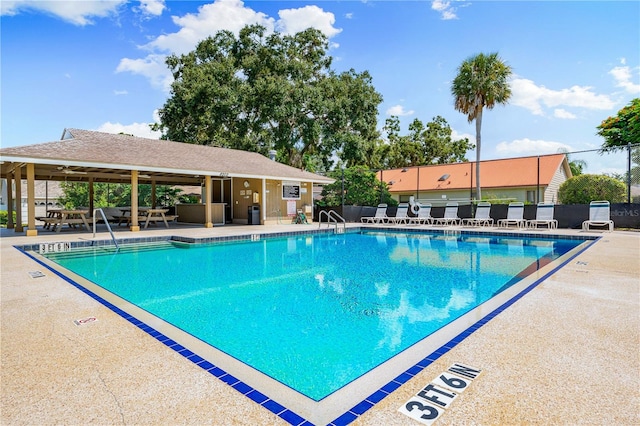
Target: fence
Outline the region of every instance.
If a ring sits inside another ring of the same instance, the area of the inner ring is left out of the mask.
[[[507,187],[495,189],[482,187],[482,200],[497,204],[507,204],[512,201],[521,201],[532,204],[544,201],[559,204],[584,204],[594,200],[607,200],[613,203],[640,203],[640,144],[626,146],[614,151],[602,151],[598,149],[565,152],[573,178],[583,174],[583,178],[572,180],[571,196],[564,200],[558,198],[558,188],[565,179],[555,179],[549,187],[554,189],[545,195],[541,187],[541,156],[538,156],[537,169],[538,182],[531,182],[527,189]],[[469,168],[468,188],[459,188],[440,198],[433,198],[435,194],[432,189],[420,187],[420,169],[427,166],[417,167],[416,187],[409,192],[398,193],[399,202],[408,202],[411,195],[417,201],[435,206],[443,205],[450,201],[456,201],[463,205],[478,202],[475,197],[476,189],[473,182],[474,170],[473,163],[467,163]],[[342,194],[344,195],[348,185],[342,174]],[[585,175],[596,175],[595,179]],[[415,169],[416,166],[401,170]],[[384,202],[381,193],[380,202]],[[370,170],[376,173],[381,170]],[[518,169],[511,172],[518,173]]]
[[[583,221],[589,219],[589,204],[573,204],[571,205],[556,205],[554,209],[554,217],[558,222],[558,227],[568,229],[580,229]],[[616,228],[627,229],[640,229],[640,203],[612,203],[611,207],[610,216]],[[371,217],[375,215],[376,207],[367,206],[317,207],[314,212],[314,221],[318,220],[319,211],[335,210],[339,214],[344,217],[347,222],[360,223],[362,217]],[[490,216],[496,221],[507,217],[508,204],[492,204]],[[462,218],[473,217],[472,205],[468,203],[459,206],[458,216]],[[534,219],[536,215],[536,205],[526,205],[523,218],[527,220]],[[445,207],[441,206],[431,208],[431,216],[436,217],[443,217]],[[388,207],[387,216],[395,216],[397,207]]]
[[[573,175],[598,175],[612,178],[602,186],[609,185],[611,180],[615,181],[613,185],[616,193],[609,197],[598,196],[588,200],[590,194],[600,194],[604,191],[597,191],[592,181],[583,180],[581,189],[579,179],[577,192],[584,193],[584,201],[560,204],[560,200],[553,200],[556,204],[556,214],[562,228],[579,228],[583,220],[588,219],[588,202],[597,199],[608,199],[611,203],[611,217],[617,227],[640,229],[640,144],[627,146],[615,151],[604,152],[599,149],[565,152]],[[475,191],[471,184],[466,197],[444,200],[427,200],[420,198],[420,202],[429,202],[433,205],[435,216],[447,201],[459,201],[461,217],[471,217],[473,213],[473,205],[475,201],[470,195]],[[372,207],[344,205],[334,209],[350,222],[359,222],[360,217],[373,215],[376,209]],[[508,202],[517,200],[506,197],[491,199],[485,196],[486,200],[492,203],[492,215],[496,219],[506,217],[506,209]],[[533,199],[524,200],[529,202],[525,209],[525,218],[532,219],[535,215],[535,204],[541,200],[535,199],[540,191],[530,191],[535,194]],[[492,191],[483,189],[483,195]],[[394,209],[390,208],[389,214],[394,214]],[[606,187],[604,193],[611,188]],[[538,177],[541,172],[538,167]],[[320,209],[316,209],[316,215]]]
[[[583,174],[604,175],[611,177],[620,182],[624,185],[624,193],[622,197],[615,197],[609,200],[610,202],[640,203],[640,144],[627,145],[627,146],[615,151],[602,152],[598,149],[569,152],[566,153],[571,168],[574,176],[579,173]],[[594,188],[581,188],[586,194],[593,192]]]

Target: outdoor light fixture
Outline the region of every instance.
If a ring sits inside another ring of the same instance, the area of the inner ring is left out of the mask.
[[[139,174],[138,177],[141,178],[150,178],[150,176],[145,174]],[[129,174],[121,174],[120,177],[126,177],[130,178],[132,176]]]
[[[88,172],[81,171],[77,171],[66,168],[69,166],[60,166],[56,168],[65,174],[81,174],[86,175],[87,173]]]
[[[438,180],[439,181],[443,181],[447,180],[450,176],[449,174],[445,174],[441,176]]]

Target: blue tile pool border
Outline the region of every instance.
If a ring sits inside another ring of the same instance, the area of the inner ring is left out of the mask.
[[[24,245],[15,245],[14,247],[36,262],[126,320],[248,398],[294,426],[310,426],[314,424],[276,401],[184,347],[147,324],[139,320],[40,260],[28,252],[38,252],[40,243]],[[514,296],[473,324],[443,345],[328,424],[328,426],[346,426],[354,421],[446,353],[524,296],[546,279],[587,249],[590,244],[575,253]],[[204,244],[225,242],[250,241],[265,239],[322,234],[334,234],[334,229],[322,229],[260,234],[202,238],[196,238],[173,236],[119,239],[118,244],[149,244],[165,242],[180,242],[190,244]],[[377,227],[351,227],[345,232],[382,231],[389,233],[422,233],[471,236],[577,240],[594,242],[603,237],[595,236],[587,236],[544,234],[521,232],[500,233],[442,229],[421,229]],[[115,245],[110,239],[98,241],[80,241],[70,242],[72,248],[83,248],[109,246]]]

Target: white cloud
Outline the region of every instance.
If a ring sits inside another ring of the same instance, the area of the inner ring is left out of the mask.
[[[177,32],[159,36],[153,41],[142,47],[151,51],[169,53],[180,55],[193,50],[198,42],[223,30],[228,30],[236,34],[245,26],[251,24],[259,24],[265,26],[268,31],[272,31],[275,25],[274,20],[263,13],[256,12],[250,8],[244,6],[242,0],[217,0],[213,3],[204,5],[198,8],[198,13],[189,13],[181,17],[177,16],[172,17],[173,23],[181,29]]]
[[[334,15],[316,6],[307,6],[297,9],[286,9],[279,12],[280,18],[277,22],[274,18],[245,6],[242,0],[216,0],[215,2],[199,7],[197,13],[190,13],[183,16],[172,16],[174,24],[180,28],[177,32],[161,35],[140,48],[150,52],[146,57],[137,59],[123,58],[117,68],[116,72],[129,72],[147,77],[153,85],[168,91],[173,79],[164,61],[167,54],[181,55],[193,50],[198,42],[223,30],[227,30],[237,34],[244,26],[252,24],[259,24],[267,28],[267,33],[272,33],[276,27],[287,33],[296,32],[310,27],[317,28],[330,38],[342,30],[334,27],[335,19]],[[330,47],[334,49],[338,47],[338,43],[331,43]]]
[[[114,90],[114,94],[117,96],[124,95],[128,95],[128,91],[126,90]]]
[[[140,9],[147,15],[160,16],[166,8],[164,0],[140,0]]]
[[[405,116],[412,115],[416,112],[413,110],[405,111],[404,107],[401,105],[396,105],[387,109],[386,114],[389,116]]]
[[[123,58],[116,69],[116,72],[129,72],[147,77],[153,86],[162,88],[163,90],[168,91],[173,80],[171,75],[165,63],[166,56],[158,54],[151,54],[146,57],[141,59],[131,59]]]
[[[134,123],[126,125],[119,123],[106,122],[97,128],[96,130],[102,132],[116,134],[120,133],[131,134],[138,137],[153,139],[159,139],[162,133],[150,130],[150,123]]]
[[[622,57],[621,62],[622,66],[618,66],[609,71],[609,74],[611,74],[616,82],[616,87],[621,87],[627,92],[631,94],[640,94],[640,84],[634,83],[633,73],[631,68],[625,65],[626,63],[626,59]],[[640,68],[636,68],[635,71],[636,74],[640,74]],[[636,75],[635,81],[640,80]]]
[[[72,24],[82,26],[93,24],[93,18],[101,18],[116,14],[121,5],[125,4],[127,0],[68,0],[64,1],[48,0],[2,0],[0,3],[0,15],[6,15],[10,16],[18,14],[25,11],[37,11],[46,13],[57,17]]]
[[[330,12],[326,12],[317,6],[311,5],[296,9],[285,9],[278,12],[280,19],[277,23],[277,27],[278,31],[288,34],[294,34],[305,30],[309,28],[315,28],[319,30],[328,37],[330,38],[343,31],[334,27],[335,22],[335,18],[334,14]]]
[[[591,87],[587,86],[573,86],[567,89],[555,90],[549,89],[543,86],[539,86],[530,80],[516,77],[511,80],[512,97],[510,103],[527,109],[536,115],[545,115],[545,108],[553,108],[563,106],[596,110],[610,110],[615,106],[615,102],[607,95],[599,95],[593,92]]]
[[[353,13],[346,13],[345,16],[346,19],[352,19],[353,17]]]
[[[554,117],[564,119],[576,119],[577,117],[576,115],[567,111],[563,109],[555,109],[554,112]]]
[[[475,144],[475,135],[474,135],[467,133],[459,133],[454,129],[452,129],[452,133],[451,136],[452,140],[460,140],[466,138],[470,141],[470,142]]]
[[[529,155],[534,155],[553,154],[565,149],[568,153],[573,149],[568,145],[560,142],[540,140],[533,140],[526,138],[523,139],[518,139],[511,142],[500,142],[495,149],[497,153],[506,157]]]
[[[437,0],[433,0],[431,4],[431,8],[436,11],[440,13],[443,20],[448,20],[457,19],[457,15],[455,14],[456,8],[452,7],[450,1]]]

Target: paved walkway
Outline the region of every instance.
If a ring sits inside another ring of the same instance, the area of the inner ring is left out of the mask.
[[[356,420],[353,425],[419,425],[397,409],[455,361],[483,369],[481,376],[446,411],[435,425],[479,424],[486,425],[538,424],[579,425],[603,424],[640,425],[640,233],[616,231],[609,233],[588,233],[603,237],[575,259]],[[44,277],[33,279],[28,273],[43,268],[12,247],[29,243],[91,239],[91,233],[41,233],[36,238],[17,235],[11,230],[2,230],[1,239],[1,425],[106,424],[277,425],[285,422],[193,364],[47,270]],[[118,237],[143,237],[162,234],[200,236],[243,234],[300,230],[303,225],[284,225],[271,227],[231,226],[209,229],[197,227],[146,230],[137,234],[118,230]],[[73,320],[93,316],[99,321],[81,327],[74,325]],[[582,231],[559,230],[573,235]],[[109,238],[103,232],[97,238]]]

